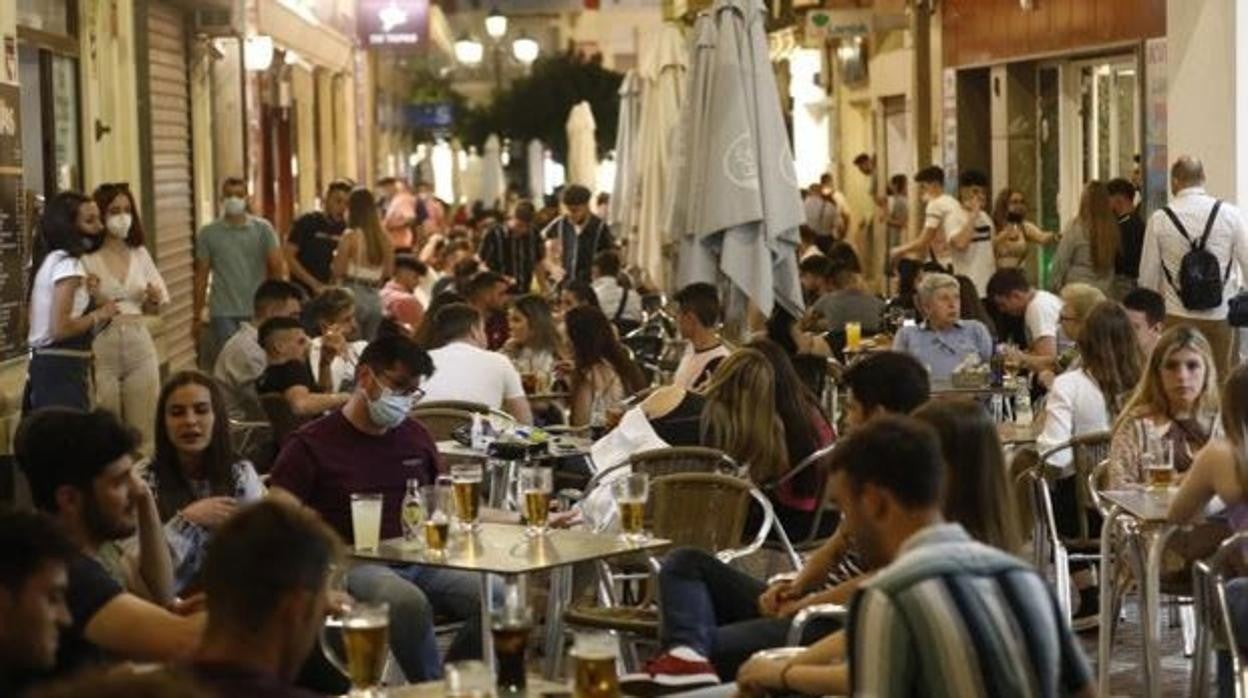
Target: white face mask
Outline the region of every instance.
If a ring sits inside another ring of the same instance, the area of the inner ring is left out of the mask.
[[[231,216],[238,216],[246,213],[246,199],[242,197],[226,197],[224,200],[224,210],[226,215]]]
[[[133,219],[131,214],[115,214],[109,217],[106,222],[106,226],[109,233],[115,237],[122,239],[127,237],[132,225]]]

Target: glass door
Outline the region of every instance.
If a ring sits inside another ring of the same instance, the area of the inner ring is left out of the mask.
[[[1077,71],[1080,94],[1079,101],[1079,144],[1081,184],[1094,180],[1104,181],[1118,177],[1131,178],[1138,170],[1138,159],[1141,147],[1139,89],[1136,56],[1128,55],[1075,63],[1072,68]]]

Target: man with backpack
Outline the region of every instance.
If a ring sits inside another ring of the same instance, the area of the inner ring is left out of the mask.
[[[1205,174],[1201,160],[1184,154],[1171,167],[1171,203],[1152,214],[1146,230],[1140,265],[1139,286],[1155,290],[1163,296],[1166,306],[1166,327],[1185,323],[1198,329],[1211,343],[1219,377],[1226,377],[1230,363],[1234,334],[1227,320],[1228,300],[1235,295],[1238,280],[1248,276],[1248,228],[1237,206],[1212,197],[1204,190]],[[1232,273],[1237,264],[1239,278]]]

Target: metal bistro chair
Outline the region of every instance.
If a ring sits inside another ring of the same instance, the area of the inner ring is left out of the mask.
[[[1198,698],[1211,695],[1209,679],[1209,658],[1213,651],[1226,651],[1230,657],[1234,682],[1234,695],[1238,698],[1248,698],[1248,660],[1235,638],[1233,627],[1234,620],[1227,599],[1227,580],[1242,575],[1245,561],[1245,547],[1248,543],[1248,531],[1240,531],[1225,540],[1211,557],[1196,562],[1193,567],[1194,602],[1198,623],[1189,695]]]
[[[1088,513],[1094,505],[1091,495],[1087,490],[1087,476],[1095,466],[1108,455],[1110,435],[1107,431],[1079,436],[1042,454],[1037,464],[1028,468],[1018,476],[1017,482],[1025,491],[1025,503],[1030,510],[1033,535],[1033,561],[1037,568],[1042,570],[1052,564],[1056,596],[1069,623],[1072,612],[1070,599],[1071,583],[1069,563],[1073,561],[1101,562],[1099,537],[1093,535]],[[1075,476],[1077,511],[1077,535],[1070,537],[1059,534],[1050,491],[1050,479]],[[1072,451],[1071,467],[1059,467],[1051,464],[1052,455],[1065,451]]]
[[[816,490],[819,494],[816,511],[809,530],[791,533],[801,536],[795,541],[779,520],[775,524],[776,540],[768,540],[764,547],[771,549],[787,550],[791,555],[791,562],[795,568],[801,568],[802,562],[798,553],[810,551],[822,544],[823,540],[818,537],[825,513],[831,509],[829,501],[830,497],[829,486],[830,480],[825,470],[818,474]],[[836,448],[835,442],[810,454],[781,477],[763,488],[768,494],[773,494],[787,483],[791,482],[808,470],[825,463]]]
[[[268,421],[256,420],[241,420],[230,417],[228,421],[232,446],[237,454],[250,460],[260,474],[264,474],[272,467],[278,448],[272,424]]]
[[[651,483],[646,515],[647,529],[656,537],[671,540],[674,547],[693,547],[710,552],[725,563],[751,554],[760,549],[775,522],[774,512],[766,496],[744,478],[717,473],[686,472],[657,477]],[[637,668],[635,645],[640,642],[658,642],[662,620],[655,597],[660,562],[654,555],[645,555],[649,570],[645,596],[638,605],[617,605],[608,597],[602,605],[578,605],[563,613],[564,626],[611,631],[628,639],[625,654],[630,671]],[[753,540],[745,541],[744,536],[751,503],[757,504],[763,511],[763,522]],[[548,634],[547,655],[555,658],[556,666],[562,654],[563,639],[561,626]]]

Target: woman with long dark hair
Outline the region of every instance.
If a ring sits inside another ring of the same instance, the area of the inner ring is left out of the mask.
[[[339,239],[331,269],[333,282],[342,284],[351,290],[355,297],[356,316],[362,338],[369,342],[373,339],[382,317],[382,306],[379,293],[384,281],[393,275],[395,254],[392,242],[382,226],[374,196],[368,189],[361,187],[352,191],[348,198],[348,228]]]
[[[116,302],[119,314],[94,338],[95,382],[95,399],[98,406],[113,412],[142,435],[141,451],[151,453],[157,396],[161,388],[156,347],[144,318],[158,313],[161,306],[169,302],[169,294],[164,281],[144,244],[145,235],[133,194],[125,183],[100,185],[92,195],[104,218],[106,234],[100,247],[83,258],[83,265],[90,276],[98,280],[98,295]]]
[[[94,334],[118,313],[117,303],[110,300],[96,301],[92,295],[87,273],[80,260],[84,253],[97,247],[103,230],[98,204],[80,193],[69,191],[56,194],[48,203],[35,238],[28,291],[28,343],[32,351],[23,399],[23,414],[50,405],[90,409],[90,375]]]
[[[512,361],[519,372],[549,375],[561,353],[559,336],[550,305],[541,295],[525,295],[514,300],[507,314],[509,338],[502,350]]]
[[[1110,206],[1108,191],[1104,182],[1092,181],[1084,189],[1077,218],[1071,222],[1062,236],[1055,253],[1050,271],[1050,289],[1057,291],[1070,282],[1084,282],[1095,286],[1107,294],[1112,291],[1115,272],[1115,264],[1121,244],[1117,219]]]
[[[224,400],[220,389],[210,377],[198,371],[183,371],[173,375],[162,389],[157,405],[155,453],[143,474],[155,496],[173,558],[176,590],[180,593],[192,583],[200,567],[210,536],[240,504],[262,498],[265,489],[251,463],[238,457],[232,445]]]
[[[646,382],[643,374],[617,337],[612,325],[600,308],[589,306],[580,306],[567,311],[564,319],[573,357],[573,368],[571,378],[572,405],[570,421],[572,426],[606,426],[606,411],[624,398],[645,388]]]

